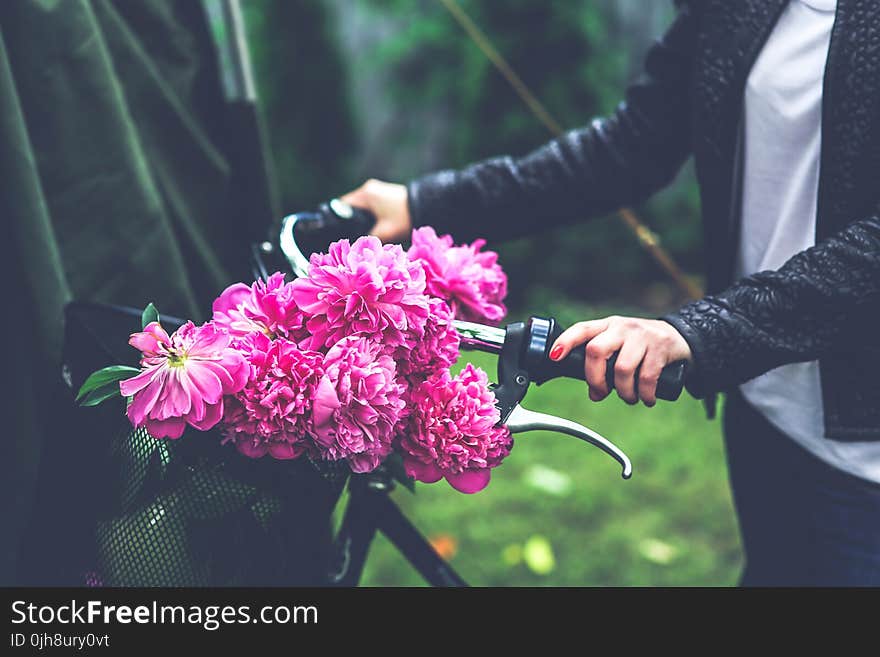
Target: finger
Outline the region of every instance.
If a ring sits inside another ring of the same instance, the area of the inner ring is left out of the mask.
[[[653,349],[649,348],[642,361],[641,368],[639,373],[638,394],[646,406],[651,407],[656,404],[656,391],[658,380],[663,368],[666,364],[666,360],[657,349]]]
[[[606,383],[606,362],[611,355],[623,346],[623,335],[615,330],[606,330],[588,342],[586,347],[585,376],[590,389],[590,398],[594,401],[599,401],[607,396],[610,392]]]
[[[614,367],[614,385],[619,397],[629,404],[634,404],[638,402],[638,392],[636,388],[636,381],[635,374],[647,351],[647,341],[637,336],[628,336],[621,348]]]
[[[370,209],[370,199],[365,189],[365,184],[360,187],[351,191],[340,197],[340,200],[352,206]]]
[[[585,321],[576,323],[562,333],[555,342],[550,352],[550,358],[555,361],[563,360],[571,351],[575,347],[585,343],[592,339],[597,335],[606,330],[609,324],[609,319],[605,319]]]
[[[383,243],[394,242],[401,239],[394,227],[388,224],[387,222],[377,221],[371,229],[369,234],[378,237]]]

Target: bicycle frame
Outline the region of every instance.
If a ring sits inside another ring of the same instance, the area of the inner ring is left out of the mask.
[[[388,472],[381,468],[373,473],[352,476],[349,482],[349,498],[340,529],[334,540],[336,562],[329,571],[329,582],[331,586],[349,587],[358,585],[362,576],[370,545],[377,531],[381,531],[430,585],[440,587],[464,587],[468,585],[445,560],[440,557],[428,541],[406,517],[389,496],[395,485]]]

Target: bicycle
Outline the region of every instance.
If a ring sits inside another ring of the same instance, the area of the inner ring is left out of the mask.
[[[80,549],[67,549],[68,568],[83,583],[124,585],[179,585],[301,584],[355,587],[360,581],[373,538],[380,530],[431,586],[467,586],[467,582],[434,549],[389,496],[396,485],[394,474],[385,465],[368,474],[351,474],[345,465],[299,459],[292,462],[245,459],[216,440],[155,441],[142,430],[130,430],[118,404],[90,411],[91,433],[104,437],[93,442],[93,451],[77,463],[63,463],[62,468],[79,473],[78,485],[95,489],[74,505],[88,529],[79,540]],[[521,404],[532,383],[539,385],[558,377],[583,379],[585,352],[579,348],[561,362],[550,361],[547,353],[563,328],[552,318],[536,317],[501,328],[455,321],[463,349],[491,353],[498,357],[497,380],[493,387],[502,421],[514,434],[543,429],[574,436],[604,451],[619,463],[623,478],[630,478],[633,466],[624,452],[597,432],[567,419],[527,410]],[[303,276],[308,265],[306,253],[322,250],[335,239],[365,235],[374,221],[370,214],[335,200],[314,211],[286,216],[278,238],[251,246],[254,279],[265,278],[275,270]],[[139,310],[75,302],[67,308],[65,380],[73,390],[94,368],[113,363],[136,363],[136,355],[126,347],[124,336],[139,329]],[[686,368],[683,362],[668,366],[659,380],[658,398],[673,400],[681,393]],[[326,536],[328,521],[347,484],[349,495],[336,536]],[[260,560],[242,560],[237,550],[260,554]],[[181,321],[162,316],[168,330]],[[613,362],[607,369],[609,387],[613,387]]]
[[[554,318],[531,317],[529,321],[516,323],[500,328],[455,320],[463,350],[481,351],[498,356],[497,382],[493,386],[502,421],[514,434],[537,430],[555,431],[581,439],[604,451],[622,466],[622,478],[627,479],[632,475],[631,461],[624,452],[610,441],[587,427],[563,418],[527,410],[520,405],[531,383],[539,385],[558,377],[584,379],[585,349],[577,349],[561,362],[550,361],[549,352],[555,340],[564,330]],[[396,483],[385,468],[380,468],[372,473],[353,477],[349,485],[350,497],[335,545],[339,568],[329,575],[333,584],[348,586],[358,584],[371,542],[377,531],[382,531],[409,563],[433,586],[467,586],[464,581],[408,520],[389,496]],[[357,237],[367,233],[376,220],[369,212],[334,199],[313,212],[292,214],[284,218],[277,247],[269,241],[252,247],[255,278],[266,278],[270,273],[266,260],[274,256],[276,266],[286,264],[295,276],[305,276],[309,264],[304,251],[315,252],[336,239]],[[687,364],[682,361],[665,367],[658,383],[657,398],[673,401],[681,395]],[[606,367],[606,384],[613,389],[615,353]],[[278,261],[277,251],[281,252],[286,263]]]

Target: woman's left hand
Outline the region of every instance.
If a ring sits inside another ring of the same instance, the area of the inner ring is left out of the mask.
[[[616,351],[620,352],[615,365],[614,383],[619,396],[628,403],[635,404],[641,399],[647,407],[656,404],[656,386],[661,371],[668,364],[682,360],[691,361],[692,355],[688,343],[672,325],[664,321],[614,316],[607,318],[576,323],[568,329],[556,340],[550,354],[552,360],[560,360],[566,357],[574,347],[586,343],[585,377],[589,387],[589,398],[594,401],[600,401],[610,394],[606,384],[606,362]],[[638,379],[636,383],[635,374],[638,369]]]

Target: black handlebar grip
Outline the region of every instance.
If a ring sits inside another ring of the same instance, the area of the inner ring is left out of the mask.
[[[355,238],[362,235],[367,235],[372,229],[376,223],[376,216],[369,210],[362,208],[353,206],[349,206],[351,209],[351,216],[347,218],[342,216],[343,222],[348,222],[350,235]]]
[[[353,206],[337,198],[322,204],[317,211],[322,218],[322,224],[327,230],[334,231],[339,236],[337,239],[345,238],[353,241],[359,237],[368,234],[376,222],[376,217],[372,212],[364,208]]]
[[[553,361],[549,359],[549,352],[554,342],[564,330],[555,320],[550,319],[547,332],[537,330],[535,318],[532,319],[533,336],[541,343],[542,362],[537,371],[532,372],[533,380],[539,384],[552,378],[565,377],[585,381],[586,344],[573,349],[563,361]],[[668,401],[676,401],[683,391],[687,366],[687,362],[682,360],[670,364],[664,367],[659,377],[656,390],[656,398]],[[614,389],[614,369],[619,352],[615,352],[608,360],[606,366],[606,383],[609,390]],[[635,378],[638,382],[639,369],[635,373]],[[549,320],[539,320],[545,323]],[[533,343],[532,348],[538,346]]]
[[[358,238],[369,233],[377,221],[375,215],[368,210],[352,206],[336,199],[323,204],[314,212],[297,213],[301,220],[296,223],[295,236],[298,247],[306,258],[312,253],[325,252],[330,244],[341,239],[348,239],[352,242]]]
[[[683,389],[687,362],[682,360],[669,364],[662,369],[656,385],[656,398],[671,401],[677,400]],[[619,352],[615,352],[606,362],[606,384],[609,390],[615,389],[615,366]],[[637,389],[640,371],[640,367],[633,373]]]

